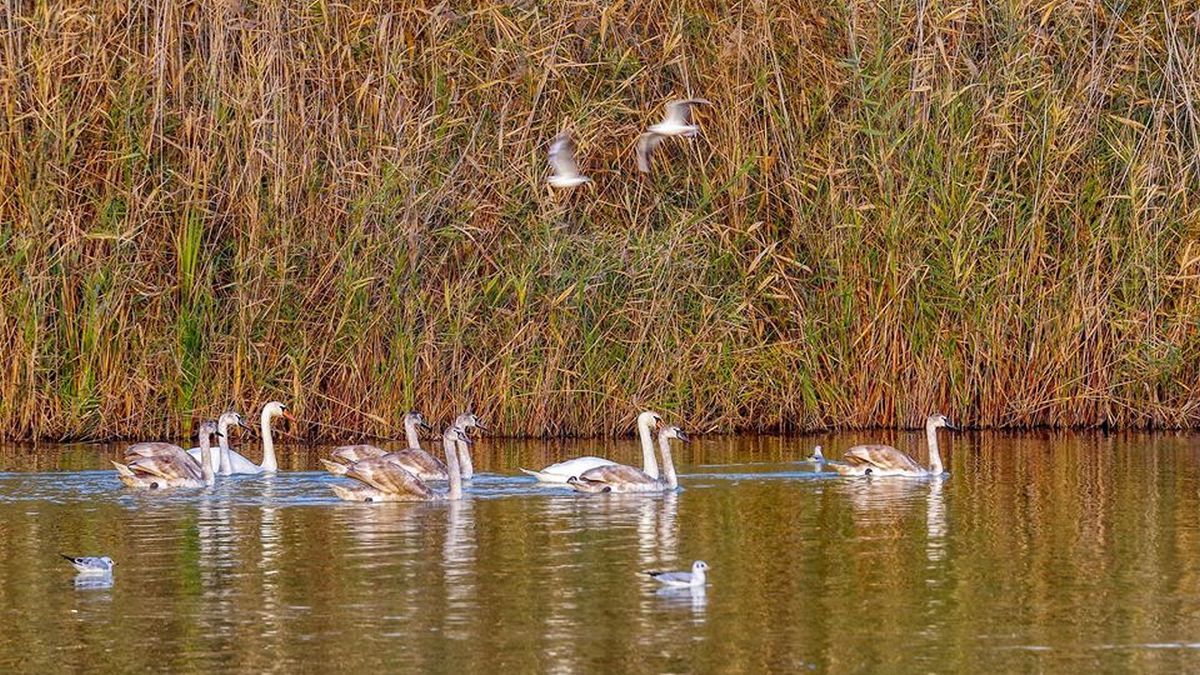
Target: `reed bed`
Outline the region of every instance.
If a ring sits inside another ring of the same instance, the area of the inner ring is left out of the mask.
[[[672,1],[457,3],[10,0],[0,16],[0,438],[154,437],[186,433],[196,417],[279,398],[294,405],[309,436],[394,435],[402,412],[415,405],[437,420],[471,404],[506,435],[592,435],[626,431],[643,405],[702,432],[912,425],[936,408],[976,426],[1192,427],[1200,421],[1200,180],[1200,14],[1190,2],[854,1],[785,3]],[[632,142],[665,101],[684,94],[709,98],[698,140],[663,144],[647,177],[636,174]],[[590,187],[552,194],[543,184],[547,142],[561,129],[573,130]]]

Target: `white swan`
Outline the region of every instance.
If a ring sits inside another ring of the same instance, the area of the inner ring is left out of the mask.
[[[617,463],[604,458],[593,456],[585,456],[550,465],[539,471],[535,471],[522,468],[520,470],[544,483],[567,483],[571,478],[576,478],[587,471],[600,467],[617,465]],[[656,412],[646,411],[638,415],[637,423],[643,454],[643,472],[656,480],[659,476],[652,433],[652,429],[661,422],[661,417]]]
[[[214,422],[206,421],[200,425],[198,434],[202,460],[194,460],[180,446],[164,443],[148,443],[131,446],[125,453],[126,464],[112,462],[117,470],[118,477],[127,487],[143,489],[154,489],[174,487],[202,487],[214,485],[215,477],[212,460],[211,437],[219,432]]]
[[[353,488],[335,484],[332,488],[339,498],[348,501],[369,502],[462,500],[462,482],[456,445],[458,440],[466,438],[465,432],[452,424],[443,435],[443,445],[449,477],[449,489],[445,492],[436,490],[397,464],[384,457],[368,458],[348,465],[345,476],[358,482]]]
[[[687,443],[688,437],[680,428],[672,426],[663,428],[659,433],[659,447],[663,464],[664,479],[655,478],[642,471],[630,466],[616,464],[598,467],[585,472],[577,478],[571,478],[567,483],[576,491],[591,493],[636,493],[672,491],[679,488],[671,454],[669,440],[677,439]]]
[[[213,469],[220,475],[226,476],[236,473],[232,468],[232,452],[229,439],[229,429],[234,426],[249,430],[241,415],[235,411],[229,411],[222,414],[217,420],[219,453],[212,453]],[[197,461],[201,460],[201,447],[188,449],[187,454]]]
[[[263,452],[263,460],[261,465],[256,464],[237,451],[228,450],[230,469],[231,474],[250,474],[273,473],[278,471],[277,459],[275,454],[271,424],[272,419],[281,416],[295,423],[296,419],[283,403],[274,400],[264,405],[260,418],[260,429]],[[222,454],[226,453],[223,448]]]
[[[842,475],[861,476],[919,476],[940,475],[945,473],[938,445],[937,428],[955,429],[949,418],[939,412],[928,417],[925,425],[927,442],[930,458],[930,466],[927,470],[919,464],[910,456],[891,446],[883,445],[862,445],[853,447],[846,451],[841,463],[827,462],[827,466]]]

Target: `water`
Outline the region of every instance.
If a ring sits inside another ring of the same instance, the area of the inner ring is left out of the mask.
[[[892,439],[880,433],[815,439],[705,438],[681,450],[684,491],[666,496],[578,496],[509,476],[514,470],[596,450],[632,463],[641,456],[631,440],[606,445],[484,441],[477,447],[480,476],[463,503],[354,505],[335,501],[327,487],[335,479],[314,470],[321,447],[289,451],[282,464],[303,471],[230,480],[210,490],[148,495],[122,490],[106,463],[120,448],[79,447],[0,448],[0,670],[364,670],[458,672],[767,672],[1139,670],[1183,671],[1200,667],[1200,439],[1194,436],[950,435],[949,478],[942,481],[895,479],[858,481],[815,475],[800,460],[819,441],[833,457],[854,439]],[[696,558],[712,564],[707,591],[663,593],[639,571],[686,568]],[[110,555],[118,562],[113,582],[78,585],[58,553]],[[894,442],[911,448],[921,437],[901,433]]]

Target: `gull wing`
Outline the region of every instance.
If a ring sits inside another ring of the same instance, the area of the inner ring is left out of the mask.
[[[663,140],[664,136],[651,132],[644,132],[638,139],[635,148],[639,172],[649,173],[651,169],[650,156],[653,151],[659,144]]]
[[[579,169],[575,158],[573,146],[570,134],[563,132],[556,136],[552,142],[549,151],[549,161],[556,175],[566,178],[571,178],[579,175]]]
[[[709,100],[697,98],[674,100],[666,104],[666,111],[663,122],[668,124],[689,125],[691,107],[694,105],[710,105]]]

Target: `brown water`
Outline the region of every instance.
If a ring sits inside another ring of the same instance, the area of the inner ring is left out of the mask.
[[[585,496],[534,487],[514,470],[596,450],[632,463],[640,456],[633,443],[556,445],[484,440],[477,446],[479,476],[462,503],[351,505],[330,498],[331,477],[314,471],[321,449],[292,449],[275,478],[239,477],[208,490],[138,495],[124,490],[105,466],[118,449],[83,446],[0,449],[0,579],[0,670],[362,670],[457,672],[921,671],[1197,670],[1200,660],[1200,437],[1172,435],[1148,436],[958,434],[950,438],[950,476],[943,480],[884,479],[852,481],[815,473],[800,460],[815,441],[839,449],[854,440],[891,438],[878,433],[815,439],[705,438],[682,450],[682,492],[665,496]],[[712,564],[706,592],[663,593],[640,571],[685,568],[696,558]],[[78,585],[57,552],[110,555],[119,562],[112,584]],[[894,442],[911,448],[920,437],[903,433]]]

